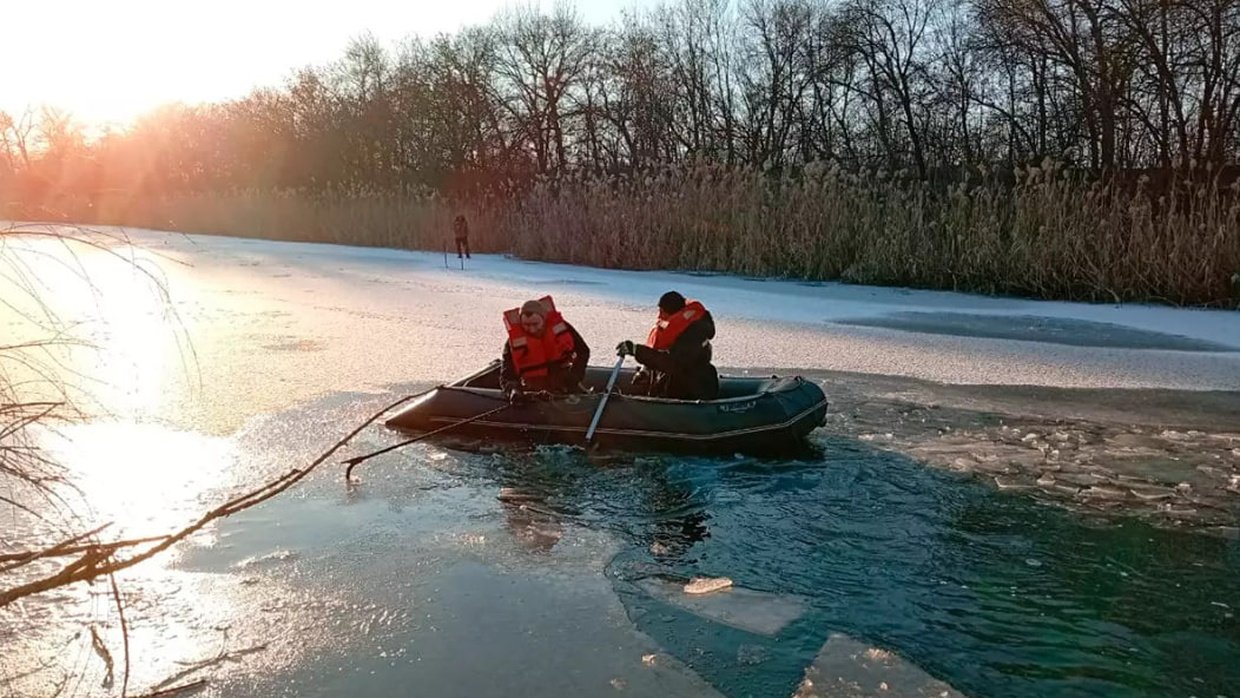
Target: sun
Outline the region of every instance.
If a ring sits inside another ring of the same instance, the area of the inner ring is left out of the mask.
[[[20,57],[21,69],[7,69],[0,108],[14,115],[45,105],[67,112],[85,126],[126,126],[139,116],[170,103],[200,104],[241,98],[257,87],[277,87],[296,69],[309,64],[320,65],[339,58],[350,37],[366,30],[405,26],[400,33],[416,32],[424,22],[417,16],[444,12],[418,3],[417,12],[374,0],[358,0],[346,12],[307,10],[307,5],[286,0],[216,0],[210,3],[169,3],[156,0],[70,0],[58,3],[6,3],[5,11],[7,55]],[[384,33],[384,41],[399,37]]]
[[[27,353],[25,362],[8,362],[6,379],[25,393],[37,392],[39,398],[68,400],[81,411],[79,422],[46,430],[41,436],[42,448],[66,469],[96,524],[112,523],[122,531],[161,531],[182,525],[202,504],[203,497],[226,482],[236,457],[231,440],[172,427],[169,417],[196,374],[186,326],[177,314],[174,294],[192,295],[192,288],[179,284],[174,289],[157,267],[174,264],[100,234],[86,237],[96,246],[68,240],[7,234],[0,239],[0,289],[6,302],[0,309],[0,324],[15,343],[47,342],[46,346]]]
[[[506,7],[516,4],[510,0],[460,0],[450,3],[393,3],[388,0],[351,0],[346,6],[313,8],[296,0],[214,0],[210,2],[169,3],[162,0],[63,0],[59,2],[15,2],[4,4],[6,66],[0,109],[14,115],[45,105],[68,112],[87,127],[126,126],[139,116],[172,102],[193,105],[241,98],[257,87],[278,88],[295,70],[309,65],[322,66],[341,58],[349,41],[368,32],[390,47],[411,37],[429,38],[486,23]],[[585,21],[598,25],[611,21],[625,8],[651,7],[662,0],[578,0],[574,5]],[[556,0],[538,0],[534,2],[548,12]]]
[[[16,3],[5,9],[6,27],[47,28],[15,30],[6,35],[6,49],[23,57],[21,70],[7,70],[1,108],[14,116],[46,106],[68,113],[86,127],[126,126],[138,117],[170,103],[195,104],[241,98],[256,86],[276,86],[289,71],[303,64],[327,59],[326,49],[305,43],[287,25],[292,17],[315,15],[285,2],[242,3],[235,0],[171,4],[149,0],[113,0],[109,2],[73,0],[60,3]]]

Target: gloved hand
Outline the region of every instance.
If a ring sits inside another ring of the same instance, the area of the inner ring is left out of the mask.
[[[508,399],[511,405],[517,406],[529,403],[531,398],[528,393],[519,389],[513,389],[508,392]]]
[[[636,346],[634,342],[630,340],[626,340],[619,343],[616,348],[617,356],[623,357],[626,356],[631,356],[635,355],[635,350]]]

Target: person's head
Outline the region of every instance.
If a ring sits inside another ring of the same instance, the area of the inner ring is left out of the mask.
[[[545,324],[545,319],[548,311],[544,304],[537,300],[529,300],[522,305],[520,311],[520,320],[523,330],[528,334],[535,336],[540,336],[544,330]]]
[[[658,302],[659,315],[660,319],[664,319],[684,308],[686,304],[686,299],[678,292],[673,290],[665,293],[661,296]]]

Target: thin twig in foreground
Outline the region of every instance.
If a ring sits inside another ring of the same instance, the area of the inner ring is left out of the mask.
[[[116,605],[122,634],[124,652],[123,656],[124,662],[124,671],[122,685],[121,698],[126,698],[130,674],[130,647],[128,626],[121,597],[114,573],[110,573],[109,577],[111,588]]]
[[[154,691],[136,696],[133,698],[166,698],[180,693],[198,689],[206,686],[208,682],[207,679],[200,679],[178,686]]]

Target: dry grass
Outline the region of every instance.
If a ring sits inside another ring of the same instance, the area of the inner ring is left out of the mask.
[[[458,212],[467,213],[474,250],[512,253],[525,258],[616,268],[701,270],[763,276],[963,290],[997,294],[1096,301],[1153,301],[1189,305],[1240,306],[1240,189],[1198,185],[1188,195],[1162,197],[1143,188],[1074,181],[1052,164],[1017,172],[1015,187],[988,175],[971,185],[938,190],[883,173],[861,175],[812,166],[798,176],[771,177],[751,169],[728,169],[707,165],[669,168],[633,177],[571,178],[539,183],[518,201],[460,208],[442,198],[416,192],[388,193],[349,189],[325,193],[249,191],[99,202],[89,217],[95,222],[268,238],[438,250],[451,240],[451,218]]]
[[[621,180],[574,180],[537,188],[501,220],[516,253],[525,257],[609,267],[695,269],[755,275],[964,290],[1080,300],[1154,300],[1178,304],[1237,305],[1233,275],[1240,271],[1240,191],[1201,185],[1186,197],[1158,197],[1143,189],[1075,182],[1051,165],[1018,172],[1016,187],[992,181],[940,191],[882,175],[864,177],[826,169],[812,169],[803,176],[772,179],[753,171],[701,167]]]

